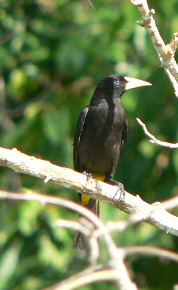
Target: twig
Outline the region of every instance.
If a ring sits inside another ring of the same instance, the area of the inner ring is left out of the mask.
[[[176,197],[170,198],[170,199],[163,202],[162,203],[163,207],[167,210],[173,209],[177,207],[178,207],[178,196],[174,196]]]
[[[85,208],[78,204],[68,200],[62,198],[49,196],[46,195],[30,193],[26,194],[11,193],[3,191],[0,191],[0,199],[5,198],[5,199],[28,200],[34,200],[43,203],[43,204],[48,203],[66,207],[70,209],[78,212],[78,213],[83,215],[95,225],[102,233],[103,238],[107,247],[110,258],[109,264],[110,268],[117,272],[116,277],[117,277],[116,281],[120,290],[137,290],[136,285],[132,282],[130,278],[126,267],[123,261],[123,255],[122,257],[118,251],[117,253],[117,248],[105,225],[102,222],[96,215],[86,208]]]
[[[116,271],[108,269],[102,269],[102,266],[96,265],[95,267],[91,267],[80,273],[55,285],[52,287],[43,290],[67,290],[74,289],[93,282],[105,280],[115,280],[117,276],[117,275]],[[145,246],[128,246],[130,247],[126,247],[118,249],[118,253],[119,252],[126,257],[132,255],[153,255],[162,258],[174,261],[174,262],[178,262],[178,254],[175,253],[170,251],[161,249],[160,248]]]
[[[117,274],[115,270],[111,269],[96,270],[91,268],[90,271],[83,271],[77,275],[74,276],[68,279],[66,279],[60,283],[57,284],[52,287],[43,289],[46,290],[65,290],[80,289],[77,287],[81,287],[85,285],[93,283],[99,281],[113,280],[117,280]]]
[[[157,27],[154,19],[153,16],[155,12],[154,9],[149,9],[148,5],[146,0],[129,0],[129,2],[135,6],[137,6],[142,16],[143,20],[143,22],[138,21],[137,23],[141,26],[147,29],[154,47],[159,57],[161,64],[162,68],[163,66],[174,88],[176,97],[178,97],[178,66],[174,58],[175,52],[177,48],[178,44],[178,32],[174,33],[172,41],[168,44],[166,45],[161,37]]]
[[[109,231],[110,232],[117,231],[121,232],[125,230],[129,227],[135,224],[145,220],[148,216],[148,212],[136,212],[138,213],[131,214],[128,219],[116,221],[110,221],[106,223],[107,227]],[[150,216],[153,212],[153,208],[150,213]],[[155,210],[157,210],[156,208]]]
[[[89,4],[92,8],[94,11],[96,9],[94,5],[91,0],[87,0]]]
[[[126,256],[142,254],[140,255],[152,255],[160,257],[158,258],[163,258],[171,260],[178,263],[178,254],[175,253],[170,251],[159,248],[148,246],[128,246],[130,247],[125,247],[120,249],[121,252],[123,250]]]
[[[167,147],[173,149],[177,149],[178,147],[178,143],[170,143],[158,140],[158,139],[148,131],[145,124],[138,118],[136,118],[137,122],[140,124],[144,131],[146,135],[150,138],[149,142],[151,143],[165,147]]]
[[[91,233],[91,230],[80,223],[76,221],[68,220],[64,219],[61,219],[57,220],[54,224],[54,226],[62,227],[67,228],[73,229],[74,230],[79,231],[84,234],[84,235],[88,237]]]
[[[87,227],[86,219],[85,221],[84,219],[85,223],[83,224],[80,222],[73,221],[64,219],[59,219],[61,220],[57,220],[55,223],[56,226],[68,228],[73,229],[79,231],[84,234],[87,238],[88,243],[90,251],[89,258],[90,264],[94,265],[95,264],[96,264],[99,257],[99,246],[98,239],[94,237],[93,237],[92,233],[93,231],[93,227]],[[81,221],[81,218],[80,219]]]

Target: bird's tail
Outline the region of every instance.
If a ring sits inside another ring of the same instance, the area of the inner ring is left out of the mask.
[[[93,212],[98,216],[99,216],[99,201],[88,197],[89,196],[83,195],[82,194],[81,200],[82,204],[92,211]],[[84,234],[81,232],[77,232],[74,238],[74,241],[75,247],[81,249],[79,250],[84,250],[86,248],[87,244],[86,238]],[[85,202],[87,198],[88,200],[87,205],[84,201],[85,199]],[[80,216],[79,223],[81,218],[83,219],[83,216]]]

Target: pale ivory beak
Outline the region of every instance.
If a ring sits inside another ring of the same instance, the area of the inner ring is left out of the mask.
[[[125,79],[127,83],[126,82],[125,89],[128,90],[134,88],[145,86],[151,86],[152,84],[148,82],[138,79],[129,77],[124,77],[124,79]]]

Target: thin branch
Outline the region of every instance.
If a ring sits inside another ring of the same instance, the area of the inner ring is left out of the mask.
[[[93,238],[92,231],[93,233],[93,228],[89,227],[86,226],[86,219],[85,221],[84,219],[85,223],[83,224],[80,222],[73,221],[64,219],[59,219],[61,220],[57,220],[55,223],[56,226],[68,228],[79,231],[84,234],[87,238],[88,243],[90,251],[89,257],[89,261],[92,265],[96,264],[99,257],[99,246],[98,239],[94,237]],[[81,218],[80,219],[81,221]]]
[[[74,230],[79,231],[85,235],[85,236],[89,237],[89,236],[91,233],[91,229],[90,229],[86,227],[80,223],[79,222],[65,219],[61,219],[57,220],[54,224],[54,226],[62,227],[67,228],[73,229]]]
[[[146,135],[150,138],[149,142],[151,143],[165,147],[167,147],[173,149],[177,149],[178,147],[178,143],[170,143],[158,140],[158,139],[148,131],[145,124],[138,118],[136,118],[137,122],[140,124],[144,131]]]
[[[92,8],[93,10],[97,10],[96,9],[94,5],[91,0],[87,0],[89,4]]]
[[[29,193],[25,194],[11,193],[3,191],[0,191],[0,199],[4,198],[5,199],[28,200],[32,200],[40,202],[44,204],[48,203],[65,207],[78,212],[82,214],[96,226],[101,232],[104,240],[107,247],[110,258],[109,264],[110,268],[117,272],[116,278],[117,277],[116,281],[119,289],[124,290],[137,290],[136,285],[132,282],[130,278],[126,267],[123,261],[123,254],[122,257],[118,251],[117,253],[117,248],[114,242],[107,229],[107,228],[97,216],[89,210],[76,203],[62,198],[49,196],[40,194]]]
[[[0,127],[6,132],[11,129],[12,131],[14,127],[14,124],[10,118],[9,117],[6,108],[7,107],[6,104],[7,100],[6,91],[5,80],[2,72],[0,70],[0,110],[1,122]]]
[[[151,205],[145,202],[138,196],[134,196],[125,191],[125,199],[124,201],[120,199],[120,191],[118,187],[90,178],[89,181],[85,175],[74,171],[74,170],[54,165],[47,161],[35,158],[35,157],[26,155],[16,150],[11,150],[3,148],[0,148],[0,165],[9,167],[17,172],[31,175],[42,179],[46,182],[50,180],[69,188],[73,189],[75,195],[75,192],[85,193],[93,198],[107,202],[125,212],[130,214],[137,213],[143,214],[143,220],[161,229],[174,235],[178,236],[178,218],[165,211],[159,202],[158,203]],[[10,195],[2,192],[0,198],[15,198],[14,194]],[[46,202],[46,197],[44,197],[41,202]],[[96,228],[99,226],[94,222]],[[25,194],[24,199],[28,198]],[[20,199],[23,199],[21,194]],[[41,201],[38,196],[38,201]],[[87,218],[91,221],[90,217]]]
[[[163,202],[162,203],[163,207],[167,210],[173,209],[177,207],[178,207],[178,196],[176,196],[174,197],[169,199]]]
[[[175,53],[178,45],[178,32],[174,33],[172,41],[168,44],[166,46],[159,32],[154,19],[153,16],[155,12],[154,9],[149,8],[146,0],[129,0],[129,2],[135,6],[137,6],[142,16],[143,20],[143,22],[138,21],[137,23],[141,26],[147,29],[154,47],[159,57],[161,64],[162,68],[163,66],[174,88],[176,97],[178,97],[178,66],[174,58]]]
[[[155,255],[161,257],[168,258],[177,262],[178,262],[178,255],[174,253],[168,251],[155,248],[151,247],[131,247],[123,248],[117,249],[119,248],[114,249],[114,260],[111,251],[111,259],[108,265],[111,269],[106,270],[92,273],[86,274],[86,279],[83,278],[83,276],[76,278],[75,276],[56,285],[48,290],[68,290],[73,289],[82,285],[86,285],[86,284],[100,280],[115,280],[119,285],[119,289],[130,289],[128,290],[137,289],[136,285],[132,283],[129,277],[123,261],[126,256],[134,254],[138,254]],[[62,198],[49,196],[40,194],[29,193],[25,194],[11,193],[2,191],[0,194],[0,198],[12,199],[21,200],[34,200],[40,202],[44,204],[48,203],[52,204],[66,207],[70,209],[78,211],[80,214],[84,214],[85,216],[96,224],[98,224],[97,219],[99,220],[99,225],[102,222],[92,212],[85,208],[71,201],[66,200]],[[107,246],[110,245],[106,239]],[[66,226],[66,221],[62,224]],[[96,266],[92,269],[96,269],[97,265]],[[105,233],[104,234],[104,238],[106,238]],[[117,268],[117,267],[119,268],[119,273]],[[73,227],[73,224],[70,225]]]
[[[147,246],[130,246],[126,247],[120,248],[117,250],[123,252],[120,254],[125,256],[137,254],[148,255],[152,255],[157,256],[160,258],[165,258],[174,261],[178,263],[178,254],[167,250],[155,247]],[[79,223],[73,221],[60,219],[56,223],[56,225],[78,230],[79,226],[75,226]],[[122,226],[122,221],[118,221],[114,222],[109,222],[106,224],[108,229],[113,231],[118,230],[117,226],[118,226],[120,222]],[[131,218],[127,219],[129,225],[131,225],[130,223],[130,219]],[[127,228],[125,226],[124,228],[121,227],[123,231],[124,230]],[[138,215],[139,214],[135,214],[136,218]],[[137,219],[132,219],[136,222]],[[99,235],[95,235],[98,237],[99,237]],[[115,224],[116,226],[116,227],[114,226]],[[84,231],[83,231],[84,233],[86,232]],[[132,225],[134,224],[133,222]]]
[[[135,224],[145,220],[145,213],[143,212],[138,212],[130,215],[128,219],[116,221],[109,221],[106,223],[107,229],[108,227],[109,232],[117,231],[121,232],[125,230],[129,227]]]
[[[109,280],[116,280],[117,278],[117,272],[113,270],[109,269],[104,269],[104,266],[100,265],[96,265],[85,270],[76,275],[57,284],[52,287],[43,290],[68,290],[83,286],[84,285],[98,281]],[[135,255],[153,255],[162,258],[174,261],[174,262],[178,262],[178,254],[165,250],[158,248],[146,246],[129,246],[131,247],[126,247],[118,249],[118,253],[119,252],[126,257],[126,256]]]
[[[130,246],[128,247],[120,248],[119,251],[124,251],[124,255],[126,256],[135,255],[149,255],[153,256],[152,255],[156,256],[160,258],[163,258],[174,261],[174,262],[178,263],[178,254],[175,253],[164,249],[148,246]]]
[[[90,271],[83,271],[77,275],[76,275],[57,284],[52,287],[44,289],[45,290],[65,290],[80,289],[77,287],[81,287],[85,285],[100,281],[115,280],[117,280],[117,274],[115,270],[111,269],[96,270],[91,268]]]

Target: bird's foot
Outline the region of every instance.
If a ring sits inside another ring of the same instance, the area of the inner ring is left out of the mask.
[[[111,179],[107,182],[112,185],[116,185],[117,186],[117,190],[115,194],[114,199],[117,195],[119,191],[120,194],[119,199],[119,201],[123,201],[124,203],[125,199],[125,192],[124,185],[121,183],[113,179]]]
[[[85,177],[86,175],[86,184],[87,186],[87,182],[88,182],[91,177],[92,179],[92,174],[85,171],[82,172]]]

